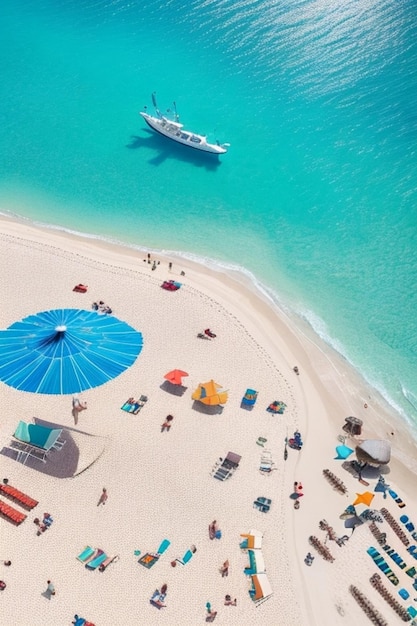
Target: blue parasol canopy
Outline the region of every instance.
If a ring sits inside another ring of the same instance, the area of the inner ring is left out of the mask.
[[[37,313],[13,324],[7,330],[0,330],[0,380],[10,386],[23,391],[47,394],[72,394],[102,385],[116,377],[133,364],[140,353],[143,345],[142,334],[127,324],[110,315],[103,315],[96,312],[76,309],[59,309]]]

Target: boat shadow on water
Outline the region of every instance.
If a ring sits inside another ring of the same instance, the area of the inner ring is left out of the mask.
[[[215,171],[222,164],[218,155],[206,153],[192,149],[160,136],[147,129],[143,129],[149,136],[143,137],[132,135],[130,143],[125,146],[129,149],[145,149],[158,153],[147,161],[148,163],[157,166],[169,159],[174,159],[189,163],[197,167],[202,167],[209,171]]]

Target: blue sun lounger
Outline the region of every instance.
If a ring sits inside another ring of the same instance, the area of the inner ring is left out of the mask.
[[[157,551],[157,554],[162,555],[167,549],[169,547],[171,542],[167,539],[164,539],[161,543]]]
[[[81,562],[85,563],[89,557],[93,556],[93,555],[96,551],[90,546],[86,546],[82,552],[76,557]]]
[[[177,562],[181,564],[184,565],[190,561],[193,556],[193,551],[189,549],[190,550],[187,550],[182,559],[176,559],[176,563]]]
[[[85,567],[88,569],[93,570],[97,569],[108,557],[102,550],[99,550],[100,554],[94,559],[91,561],[87,563]]]

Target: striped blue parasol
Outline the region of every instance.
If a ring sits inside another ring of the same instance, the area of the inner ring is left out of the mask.
[[[76,309],[59,309],[41,312],[14,323],[8,329],[0,331],[0,380],[10,386],[23,391],[47,394],[72,394],[102,385],[119,375],[134,363],[141,351],[143,344],[142,334],[124,322],[110,315],[102,315],[96,312]]]

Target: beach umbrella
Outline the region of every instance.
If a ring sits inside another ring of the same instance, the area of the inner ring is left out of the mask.
[[[188,376],[188,373],[178,369],[175,369],[171,371],[164,375],[164,378],[172,384],[177,385],[182,385],[182,378]]]
[[[141,351],[143,343],[142,334],[124,322],[110,315],[104,315],[96,312],[76,309],[59,309],[41,312],[14,323],[9,328],[0,331],[0,380],[10,386],[23,391],[46,394],[73,394],[102,385],[116,377],[133,364]]]
[[[353,506],[355,506],[359,504],[363,504],[369,507],[375,495],[368,491],[361,494],[357,493],[357,497],[353,504]]]
[[[192,395],[192,399],[199,401],[205,405],[214,406],[227,403],[228,395],[227,391],[223,390],[221,386],[213,380],[211,380],[205,383],[200,383],[197,388]]]
[[[391,448],[390,442],[386,440],[369,440],[364,441],[356,447],[356,456],[361,463],[365,463],[369,465],[378,467],[381,465],[385,465],[390,462]]]

